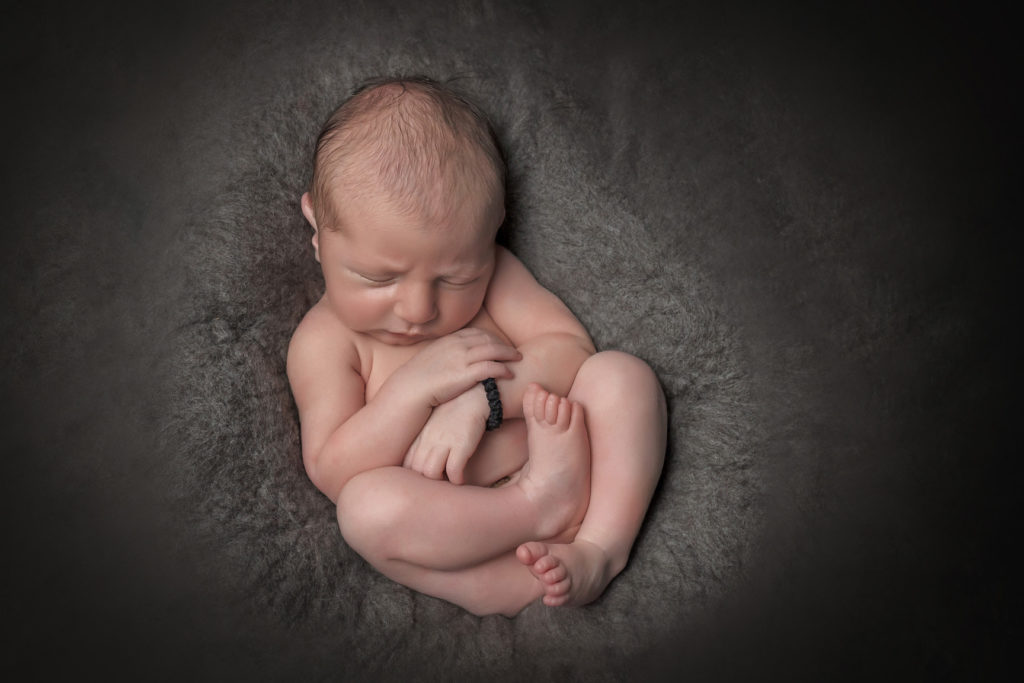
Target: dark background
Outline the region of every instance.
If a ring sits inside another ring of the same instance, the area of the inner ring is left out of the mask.
[[[872,125],[878,111],[893,131],[904,184],[878,199],[894,210],[930,199],[935,229],[877,234],[873,240],[850,242],[851,258],[894,273],[912,295],[905,334],[857,362],[815,351],[834,329],[826,290],[801,296],[800,273],[770,270],[753,241],[717,258],[723,291],[736,302],[737,322],[762,341],[803,337],[815,362],[830,367],[816,437],[824,447],[856,435],[871,446],[825,470],[811,495],[822,511],[765,537],[769,562],[722,604],[716,616],[659,643],[636,667],[642,672],[712,679],[804,678],[1009,680],[1020,630],[1015,546],[1021,537],[1017,501],[1019,343],[1011,333],[1017,316],[1019,160],[1019,27],[999,4],[861,3],[841,8],[689,7],[576,3],[549,8],[547,32],[565,44],[566,79],[584,94],[588,51],[670,63],[693,36],[742,55],[754,73],[774,79],[810,114],[831,120],[830,136]],[[175,107],[220,59],[245,59],[247,22],[261,22],[259,10],[195,4],[147,6],[98,2],[84,6],[39,2],[3,27],[5,149],[2,287],[4,602],[9,631],[3,665],[48,679],[54,671],[150,674],[157,678],[282,677],[303,663],[268,647],[288,634],[252,630],[230,589],[206,576],[200,556],[157,550],[173,525],[146,501],[166,482],[150,455],[159,450],[162,401],[156,369],[166,338],[162,302],[132,296],[148,269],[175,267],[160,260],[174,234],[154,230],[145,217],[194,202],[204,191],[202,179],[178,176],[175,160],[198,140],[188,132],[194,113]],[[883,384],[885,429],[864,427],[855,400],[871,381]],[[778,286],[792,304],[779,310],[744,310],[745,287]],[[938,308],[953,331],[939,343],[912,320]]]

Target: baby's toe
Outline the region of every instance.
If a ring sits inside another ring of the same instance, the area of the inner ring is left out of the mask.
[[[569,599],[569,587],[568,583],[564,588],[560,588],[558,593],[554,593],[549,589],[543,597],[543,603],[548,606],[554,607],[564,605]]]
[[[559,403],[556,425],[563,431],[569,428],[573,411],[574,403],[568,399],[563,397]]]
[[[542,543],[538,542],[529,542],[520,545],[516,551],[516,555],[520,562],[526,565],[532,565],[540,559],[548,554],[546,546]]]
[[[544,409],[545,419],[548,424],[556,424],[558,419],[559,407],[562,399],[558,396],[553,394],[548,394]]]
[[[544,583],[553,586],[565,580],[567,576],[567,568],[562,564],[558,564],[558,565],[545,572],[542,579]]]
[[[547,408],[548,400],[551,394],[542,388],[539,387],[535,393],[533,411],[534,418],[539,422],[547,422]]]
[[[524,418],[529,420],[535,418],[535,408],[537,401],[537,394],[542,388],[536,383],[530,382],[523,395],[523,410]]]
[[[533,571],[539,576],[544,574],[562,565],[558,561],[554,556],[548,554],[539,558],[533,565]]]
[[[566,576],[566,577],[559,581],[547,586],[545,592],[550,597],[556,598],[568,596],[572,584],[571,577]]]

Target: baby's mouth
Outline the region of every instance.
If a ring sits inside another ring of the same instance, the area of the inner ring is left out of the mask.
[[[427,335],[420,333],[387,331],[387,334],[400,340],[406,343],[415,343],[423,340],[427,338]]]

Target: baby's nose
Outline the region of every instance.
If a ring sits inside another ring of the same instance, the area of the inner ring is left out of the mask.
[[[431,321],[437,316],[436,301],[433,283],[407,283],[400,291],[394,312],[403,320],[412,325],[421,325]]]

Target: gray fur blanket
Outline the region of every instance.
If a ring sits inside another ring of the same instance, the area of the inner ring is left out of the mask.
[[[84,671],[137,680],[642,680],[672,675],[696,679],[891,679],[994,674],[1009,658],[1007,635],[1018,621],[1004,605],[1015,570],[1000,556],[1009,510],[1003,363],[1013,356],[1001,305],[1012,284],[1006,202],[1013,188],[1006,135],[1017,114],[1000,89],[977,86],[1003,80],[1000,25],[969,16],[833,9],[828,12],[628,3],[344,1],[115,8],[101,1],[13,26],[4,42],[18,124],[9,130],[7,223],[2,242],[6,604],[15,631],[4,664],[48,678]],[[332,506],[307,480],[299,463],[298,420],[283,368],[289,335],[323,288],[297,201],[309,180],[312,143],[325,116],[361,79],[389,74],[422,74],[456,83],[491,115],[510,160],[508,245],[585,323],[599,348],[627,350],[652,364],[669,397],[670,437],[664,474],[628,567],[597,602],[580,610],[529,606],[518,618],[478,617],[385,580],[343,543]]]

